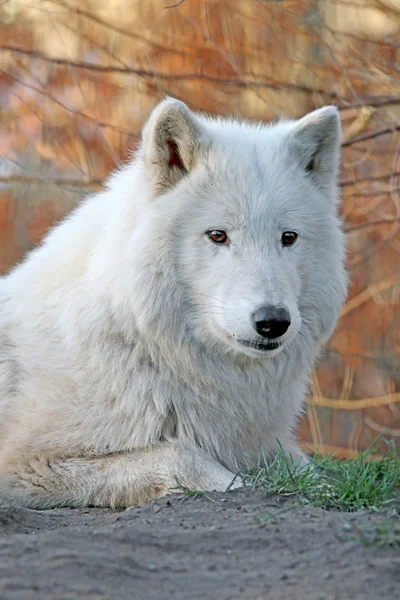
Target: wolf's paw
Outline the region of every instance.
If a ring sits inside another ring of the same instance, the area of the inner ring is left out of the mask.
[[[176,466],[175,474],[176,480],[180,486],[189,489],[204,492],[218,491],[223,492],[230,490],[238,489],[243,486],[243,482],[240,477],[226,468],[208,454],[201,449],[181,449],[178,462]]]
[[[244,482],[242,478],[240,476],[236,475],[235,476],[230,483],[226,489],[226,491],[230,491],[240,489],[244,487]]]
[[[207,491],[227,492],[239,489],[245,486],[242,478],[228,471],[225,473],[219,474],[218,481],[214,480],[207,485]]]

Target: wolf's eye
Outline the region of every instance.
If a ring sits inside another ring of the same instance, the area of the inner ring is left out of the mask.
[[[283,233],[281,238],[281,242],[283,246],[290,246],[294,244],[298,236],[299,235],[295,232],[291,231],[288,231]]]
[[[228,241],[228,237],[225,231],[219,230],[211,230],[206,233],[209,239],[213,242],[217,244],[226,244]]]

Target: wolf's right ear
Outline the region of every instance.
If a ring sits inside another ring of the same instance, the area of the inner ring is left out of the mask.
[[[339,112],[335,106],[326,106],[312,112],[295,122],[290,135],[290,142],[295,155],[300,161],[304,169],[315,182],[324,188],[329,189],[336,183],[340,156],[341,130]]]
[[[199,128],[192,113],[184,103],[171,98],[167,98],[155,107],[143,130],[143,152],[145,164],[151,175],[157,192],[165,192],[176,185],[192,168],[196,152],[201,136]]]

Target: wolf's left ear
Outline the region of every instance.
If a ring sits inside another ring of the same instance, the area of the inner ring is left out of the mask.
[[[291,150],[297,157],[307,174],[314,179],[317,184],[324,188],[336,183],[340,158],[341,129],[339,113],[335,106],[327,106],[312,112],[295,122],[290,134]]]
[[[176,185],[181,179],[187,175],[194,163],[196,151],[199,145],[201,135],[199,127],[194,116],[184,103],[171,98],[167,98],[155,107],[143,130],[143,151],[145,163],[151,174],[157,192],[164,192]]]

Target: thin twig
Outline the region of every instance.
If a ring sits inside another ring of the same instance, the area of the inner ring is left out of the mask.
[[[98,127],[108,128],[118,133],[124,134],[131,137],[135,135],[129,130],[120,128],[108,122],[98,120],[92,116],[88,115],[81,111],[65,104],[59,100],[47,89],[41,89],[24,81],[16,76],[1,69],[0,72],[9,77],[18,83],[32,90],[41,95],[49,98],[53,102],[65,110],[78,117],[81,117],[91,122]]]
[[[367,222],[355,226],[347,227],[349,228],[344,228],[344,232],[347,233],[351,232],[365,228],[372,227],[378,225],[385,224],[389,224],[400,221],[400,218],[390,218],[388,219],[384,219]]]
[[[168,9],[177,7],[181,5],[186,0],[180,0],[174,4],[170,5],[164,6],[164,9]]]
[[[52,184],[60,186],[66,186],[80,188],[102,187],[104,182],[100,179],[81,180],[60,178],[42,178],[33,176],[17,175],[11,175],[7,176],[0,176],[0,183],[11,184],[11,183],[34,184]]]
[[[80,16],[83,16],[95,23],[107,29],[126,37],[149,44],[153,49],[157,49],[158,51],[167,52],[184,55],[186,54],[184,51],[166,47],[158,44],[149,38],[112,24],[104,20],[99,16],[75,6],[73,7],[62,0],[47,0],[53,4],[61,6],[68,10],[70,12]]]
[[[400,131],[400,125],[394,125],[394,126],[381,129],[374,132],[364,134],[342,143],[342,147],[350,146],[353,144],[372,139],[382,136],[382,135],[391,134],[397,131]]]
[[[365,183],[378,181],[382,181],[386,179],[390,178],[394,175],[400,175],[400,172],[390,172],[383,174],[370,177],[366,177],[349,179],[341,181],[340,184],[342,187],[355,185],[361,183]]]

